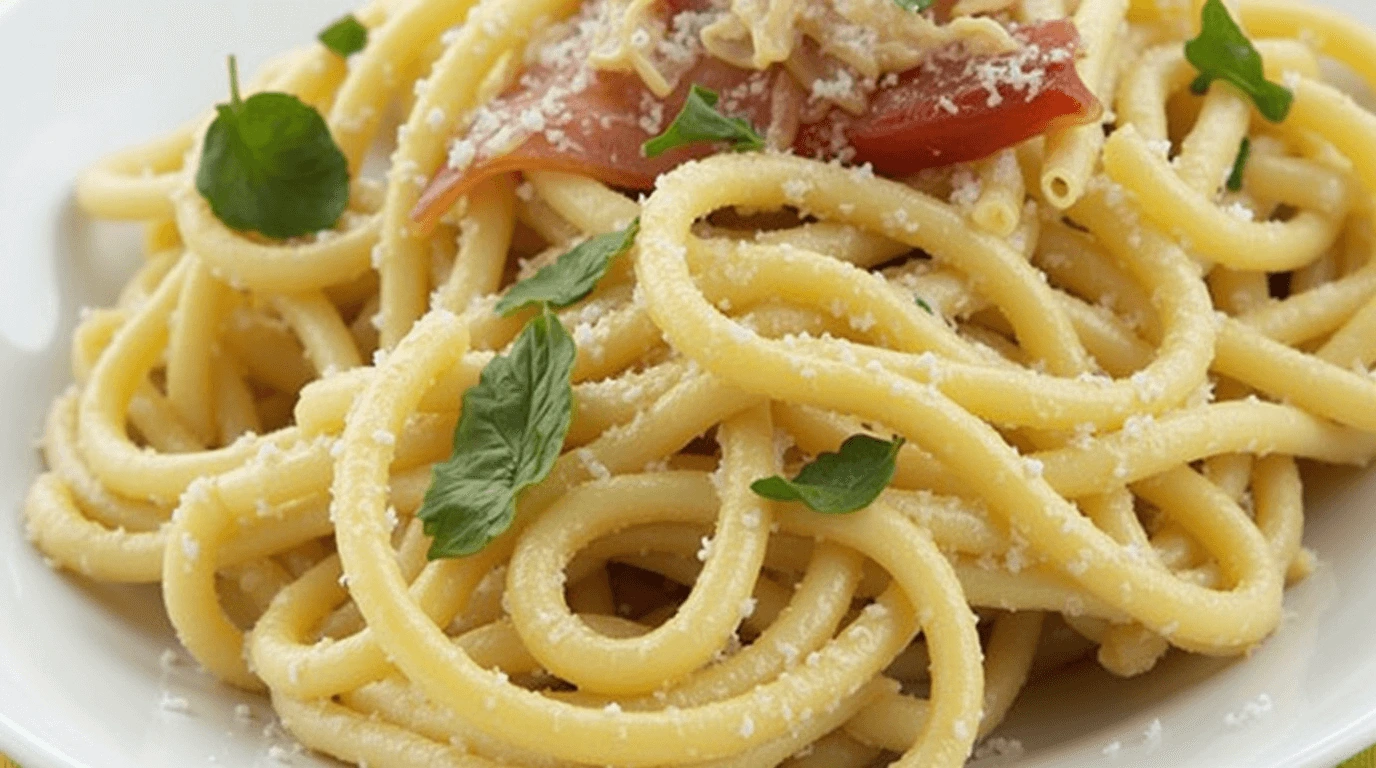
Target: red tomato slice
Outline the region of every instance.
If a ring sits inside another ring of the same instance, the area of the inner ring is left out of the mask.
[[[1070,21],[1054,21],[1018,28],[1013,35],[1024,45],[1015,52],[993,56],[971,56],[958,46],[936,51],[926,63],[882,85],[872,96],[870,111],[857,119],[836,108],[818,124],[802,127],[793,148],[800,155],[873,164],[877,171],[894,176],[979,158],[1055,128],[1098,120],[1103,109],[1078,77],[1073,63],[1079,36]],[[706,144],[683,147],[653,159],[642,156],[640,146],[667,126],[682,107],[692,83],[720,92],[722,112],[745,118],[761,129],[770,124],[774,77],[788,77],[779,70],[760,72],[742,70],[704,55],[682,79],[680,87],[666,99],[655,98],[634,74],[587,71],[580,60],[560,67],[532,67],[519,86],[487,106],[489,124],[515,124],[554,93],[563,93],[554,127],[535,131],[511,150],[460,168],[445,168],[434,177],[412,214],[423,227],[433,226],[441,214],[486,178],[510,171],[555,170],[585,174],[614,186],[650,190],[658,176],[687,161],[714,153],[719,148]]]
[[[903,176],[925,169],[978,159],[1048,131],[1099,120],[1103,108],[1077,75],[1074,63],[1080,37],[1070,21],[1059,20],[1020,28],[1013,34],[1024,46],[1019,50],[999,56],[969,57],[952,48],[937,52],[921,66],[901,75],[896,83],[874,95],[869,112],[858,118],[833,112],[833,119],[807,128],[799,140],[799,154],[826,157],[829,153],[828,140],[840,128],[854,149],[856,161],[872,163],[876,170],[888,176]]]

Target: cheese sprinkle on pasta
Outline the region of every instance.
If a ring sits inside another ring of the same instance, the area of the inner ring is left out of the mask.
[[[78,181],[85,212],[146,227],[148,256],[112,307],[84,313],[72,339],[74,386],[54,401],[25,515],[30,539],[52,563],[97,581],[159,584],[181,644],[222,681],[266,696],[297,741],[347,763],[372,766],[783,766],[959,768],[968,758],[1022,753],[1021,743],[993,735],[1026,684],[1086,655],[1117,676],[1146,675],[1168,651],[1244,656],[1279,627],[1284,588],[1309,574],[1300,459],[1365,466],[1376,454],[1375,116],[1322,78],[1319,57],[1339,58],[1376,88],[1376,36],[1329,12],[1287,0],[1169,3],[1146,0],[825,0],[374,0],[353,15],[367,38],[349,60],[317,43],[282,55],[205,119],[100,162]],[[1270,708],[1265,698],[1218,719],[1233,726]],[[348,198],[334,225],[316,233],[321,205]],[[270,239],[258,219],[306,235]],[[394,136],[383,116],[405,115]]]

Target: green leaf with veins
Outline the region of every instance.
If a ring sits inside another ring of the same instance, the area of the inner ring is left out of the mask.
[[[231,101],[217,106],[217,116],[206,133],[195,185],[219,220],[237,232],[257,232],[269,238],[286,239],[333,228],[348,205],[350,192],[348,164],[320,113],[290,94],[267,92],[240,99],[236,58],[229,57]]]
[[[576,355],[576,345],[556,316],[547,307],[527,324],[508,354],[496,358],[483,370],[478,383],[463,396],[461,417],[455,431],[451,458],[434,466],[431,483],[418,515],[424,524],[424,532],[434,539],[429,554],[430,560],[475,555],[511,526],[521,492],[547,478],[562,451],[573,414],[571,376]]]
[[[662,134],[644,143],[642,150],[646,157],[655,158],[670,150],[701,142],[723,142],[729,144],[733,151],[758,151],[765,147],[765,139],[746,119],[727,117],[716,109],[719,97],[716,92],[694,83],[680,113]]]
[[[516,284],[496,305],[496,312],[504,316],[508,316],[528,306],[544,303],[556,308],[563,308],[578,302],[590,294],[616,259],[630,250],[639,231],[638,217],[626,229],[593,237],[569,251],[531,277]]]
[[[869,506],[891,482],[896,471],[896,457],[905,440],[901,437],[891,442],[864,435],[857,435],[845,440],[838,453],[823,453],[803,468],[792,481],[776,476],[757,481],[750,486],[757,495],[776,501],[801,502],[815,511],[827,514],[849,514]]]

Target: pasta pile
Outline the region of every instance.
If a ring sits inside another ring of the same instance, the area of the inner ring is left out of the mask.
[[[1318,57],[1336,57],[1376,86],[1376,36],[1334,14],[1289,0],[1241,0],[1236,17],[1295,101],[1283,122],[1264,120],[1244,93],[1221,81],[1199,95],[1181,44],[1198,32],[1200,4],[1139,0],[1024,0],[988,6],[1021,22],[1071,16],[1081,36],[1077,73],[1105,106],[1102,122],[1058,129],[980,160],[891,180],[862,167],[775,151],[719,154],[677,166],[639,200],[585,175],[540,169],[489,177],[427,232],[412,214],[473,112],[504,90],[547,24],[580,11],[577,0],[377,0],[357,13],[370,41],[350,63],[316,44],[273,61],[249,90],[291,93],[323,114],[353,177],[349,206],[334,229],[280,241],[227,228],[194,186],[206,121],[106,159],[80,180],[79,201],[93,217],[143,222],[148,256],[113,307],[86,313],[73,337],[74,387],[54,402],[43,445],[49,470],[34,482],[25,510],[30,538],[57,565],[99,581],[160,584],[177,636],[200,664],[227,683],[269,695],[286,728],[307,747],[366,766],[960,766],[1000,722],[1027,681],[1087,654],[1116,675],[1143,675],[1168,651],[1244,655],[1279,626],[1284,587],[1309,573],[1299,459],[1364,466],[1376,453],[1376,262],[1372,260],[1376,118],[1323,79]],[[469,556],[432,559],[420,510],[436,464],[449,458],[462,400],[532,315],[493,312],[502,292],[588,238],[621,230],[638,217],[640,234],[587,298],[554,313],[576,341],[573,423],[552,472],[520,495],[512,528]],[[754,494],[755,481],[796,470],[855,435],[904,439],[890,487],[855,514],[828,515]],[[777,3],[737,1],[717,32],[740,40]],[[384,182],[359,171],[403,115]],[[1236,191],[1225,184],[1245,138],[1251,153]]]

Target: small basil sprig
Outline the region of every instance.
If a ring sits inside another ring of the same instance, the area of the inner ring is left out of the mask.
[[[700,142],[728,142],[733,151],[756,151],[765,148],[765,139],[746,119],[726,117],[715,108],[720,96],[713,90],[694,84],[682,109],[676,118],[662,134],[644,143],[642,150],[646,157],[653,158],[673,149]]]
[[[245,100],[240,97],[236,59],[229,57],[231,101],[217,106],[218,115],[207,131],[195,185],[218,219],[237,232],[255,231],[270,238],[285,239],[333,228],[346,208],[350,194],[348,163],[332,136],[326,122],[314,108],[286,93],[259,93]]]
[[[1250,139],[1244,136],[1234,163],[1226,184],[1227,189],[1234,192],[1240,191],[1243,185],[1245,169],[1250,157],[1252,147]]]
[[[894,0],[896,4],[908,11],[917,12],[925,11],[933,6],[935,0]]]
[[[1233,18],[1221,0],[1207,0],[1202,11],[1202,23],[1200,35],[1185,44],[1185,57],[1200,73],[1190,87],[1196,93],[1205,93],[1214,80],[1224,80],[1236,86],[1250,97],[1262,115],[1271,122],[1281,122],[1287,117],[1293,101],[1293,94],[1283,86],[1266,80],[1261,56]]]
[[[639,231],[638,217],[625,229],[591,238],[561,256],[553,263],[541,269],[533,276],[513,286],[494,308],[500,314],[508,316],[528,306],[543,303],[560,309],[578,302],[591,293],[616,258],[630,250]]]
[[[571,379],[577,347],[557,317],[546,308],[527,325],[507,355],[495,358],[483,371],[479,382],[463,396],[461,417],[454,434],[452,458],[434,467],[431,482],[418,515],[432,541],[429,559],[464,557],[479,552],[511,526],[520,492],[547,478],[562,450],[572,418],[573,402]]]
[[[920,296],[916,296],[915,299],[917,305],[929,314],[935,316],[936,314],[931,305]]]
[[[368,41],[368,30],[354,15],[350,14],[341,18],[322,31],[318,36],[318,40],[330,50],[341,57],[346,58],[364,49]]]
[[[571,379],[578,349],[569,334],[549,308],[573,305],[591,292],[615,259],[630,249],[639,231],[639,218],[625,229],[593,238],[568,252],[530,278],[514,286],[495,308],[505,316],[535,304],[541,305],[541,313],[529,322],[507,356],[495,358],[483,371],[479,383],[465,394],[451,459],[436,466],[420,512],[426,534],[433,538],[430,559],[468,556],[477,553],[511,526],[520,492],[546,479],[563,448],[572,417],[573,403]]]
[[[792,481],[776,476],[757,481],[750,486],[757,495],[776,501],[801,502],[815,511],[827,514],[849,514],[869,506],[892,480],[896,470],[896,457],[905,440],[901,437],[891,442],[863,435],[855,435],[846,440],[837,453],[823,453],[803,468]]]

